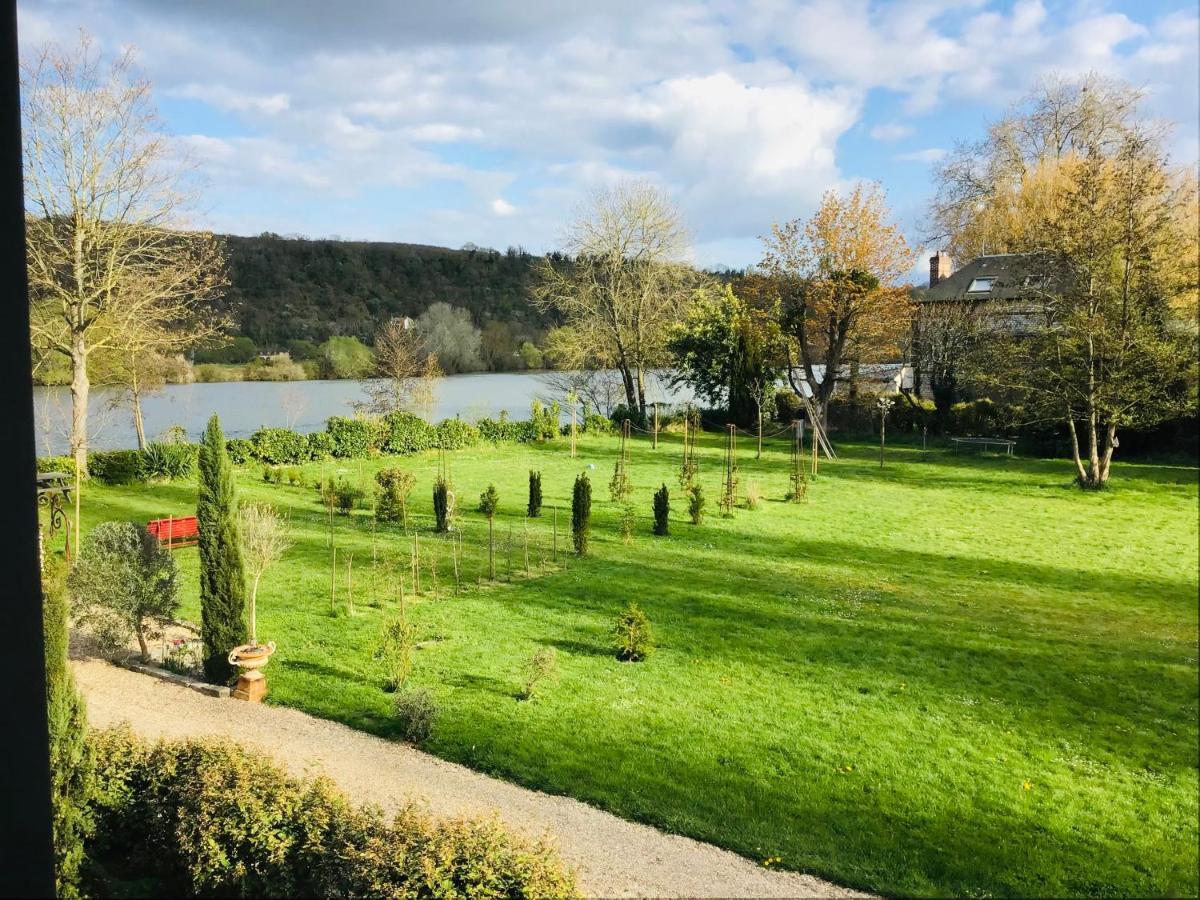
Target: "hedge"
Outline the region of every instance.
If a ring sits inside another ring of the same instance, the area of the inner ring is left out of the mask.
[[[436,447],[437,432],[435,428],[416,415],[405,412],[394,412],[385,416],[382,421],[384,439],[380,449],[384,452],[395,455],[410,455]]]
[[[448,419],[442,421],[436,428],[436,441],[439,448],[449,450],[461,449],[472,446],[478,443],[480,439],[480,432],[476,427],[458,419]]]
[[[542,898],[579,896],[573,876],[545,842],[533,841],[505,830],[496,820],[437,820],[414,807],[403,808],[392,820],[373,807],[356,808],[327,779],[303,780],[290,776],[266,756],[217,739],[146,743],[126,729],[92,733],[99,763],[96,833],[89,849],[94,860],[117,863],[122,871],[157,880],[156,893],[198,896],[333,897]]]
[[[326,430],[331,442],[330,453],[336,458],[360,458],[368,456],[372,450],[378,449],[382,432],[379,421],[361,418],[331,417],[327,422]]]
[[[308,436],[283,428],[263,428],[252,434],[250,439],[253,449],[254,457],[261,462],[274,465],[303,463],[310,459]]]

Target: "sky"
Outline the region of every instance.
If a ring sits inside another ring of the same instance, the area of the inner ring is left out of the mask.
[[[824,192],[870,179],[881,183],[914,249],[914,274],[923,269],[925,212],[931,191],[931,166],[959,141],[972,140],[1047,73],[1102,72],[1144,88],[1147,114],[1175,123],[1169,146],[1176,163],[1193,165],[1200,156],[1200,22],[1195,1],[911,0],[747,0],[485,0],[193,0],[22,0],[18,11],[23,54],[50,40],[71,44],[82,27],[110,53],[133,45],[171,134],[199,165],[207,186],[195,218],[213,231],[286,234],[547,251],[559,247],[564,227],[591,191],[625,178],[648,179],[675,199],[693,236],[693,259],[698,265],[742,267],[757,262],[772,223],[810,215]]]

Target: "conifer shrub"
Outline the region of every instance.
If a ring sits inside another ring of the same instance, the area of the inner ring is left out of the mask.
[[[489,484],[488,488],[481,493],[479,502],[478,511],[484,515],[489,520],[493,519],[498,509],[499,497],[497,490],[494,484]]]
[[[705,500],[702,488],[698,483],[693,483],[688,491],[688,509],[691,522],[694,526],[701,524],[704,512]]]
[[[656,648],[649,619],[636,603],[630,602],[617,618],[613,631],[613,642],[618,658],[624,661],[635,662],[645,660]]]
[[[622,508],[621,515],[619,521],[619,528],[623,543],[628,544],[632,544],[636,526],[636,512],[632,503],[626,502]]]
[[[447,533],[450,528],[451,509],[449,484],[443,477],[439,477],[436,481],[433,488],[433,506],[435,518],[435,532],[440,533]]]
[[[534,518],[540,516],[543,503],[541,472],[531,470],[529,473],[529,487],[527,509],[527,517]]]
[[[610,498],[613,502],[624,503],[629,497],[632,492],[632,484],[627,472],[619,458],[614,464],[614,473],[609,485]]]
[[[586,473],[581,473],[576,479],[574,484],[572,502],[572,538],[575,551],[578,556],[586,556],[588,552],[591,512],[591,483]]]
[[[199,488],[197,504],[201,625],[201,636],[204,643],[204,670],[207,678],[214,683],[225,683],[234,675],[228,660],[229,651],[247,640],[245,580],[237,523],[237,505],[233,475],[218,417],[214,415],[209,421],[199,452]]]
[[[653,508],[654,518],[653,533],[660,536],[666,536],[669,532],[669,519],[670,505],[668,488],[664,483],[655,493],[653,501]]]

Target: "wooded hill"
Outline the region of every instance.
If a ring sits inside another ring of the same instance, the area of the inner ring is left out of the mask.
[[[356,336],[369,345],[379,324],[396,316],[416,317],[433,303],[444,302],[467,309],[481,329],[490,321],[507,323],[517,337],[531,339],[554,322],[530,303],[526,289],[536,257],[512,247],[505,253],[484,249],[453,249],[417,244],[300,239],[266,233],[255,237],[227,236],[230,285],[226,300],[242,335],[249,337],[261,348],[281,348],[290,340],[322,341],[334,335]]]

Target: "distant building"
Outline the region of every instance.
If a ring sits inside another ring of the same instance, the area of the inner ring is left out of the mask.
[[[1047,255],[1035,253],[986,255],[975,258],[958,270],[954,270],[950,256],[941,250],[930,257],[929,287],[914,291],[914,298],[919,304],[966,303],[977,305],[990,326],[1018,333],[1030,331],[1043,309],[1046,293],[1060,278],[1059,273],[1048,271],[1052,265]]]

